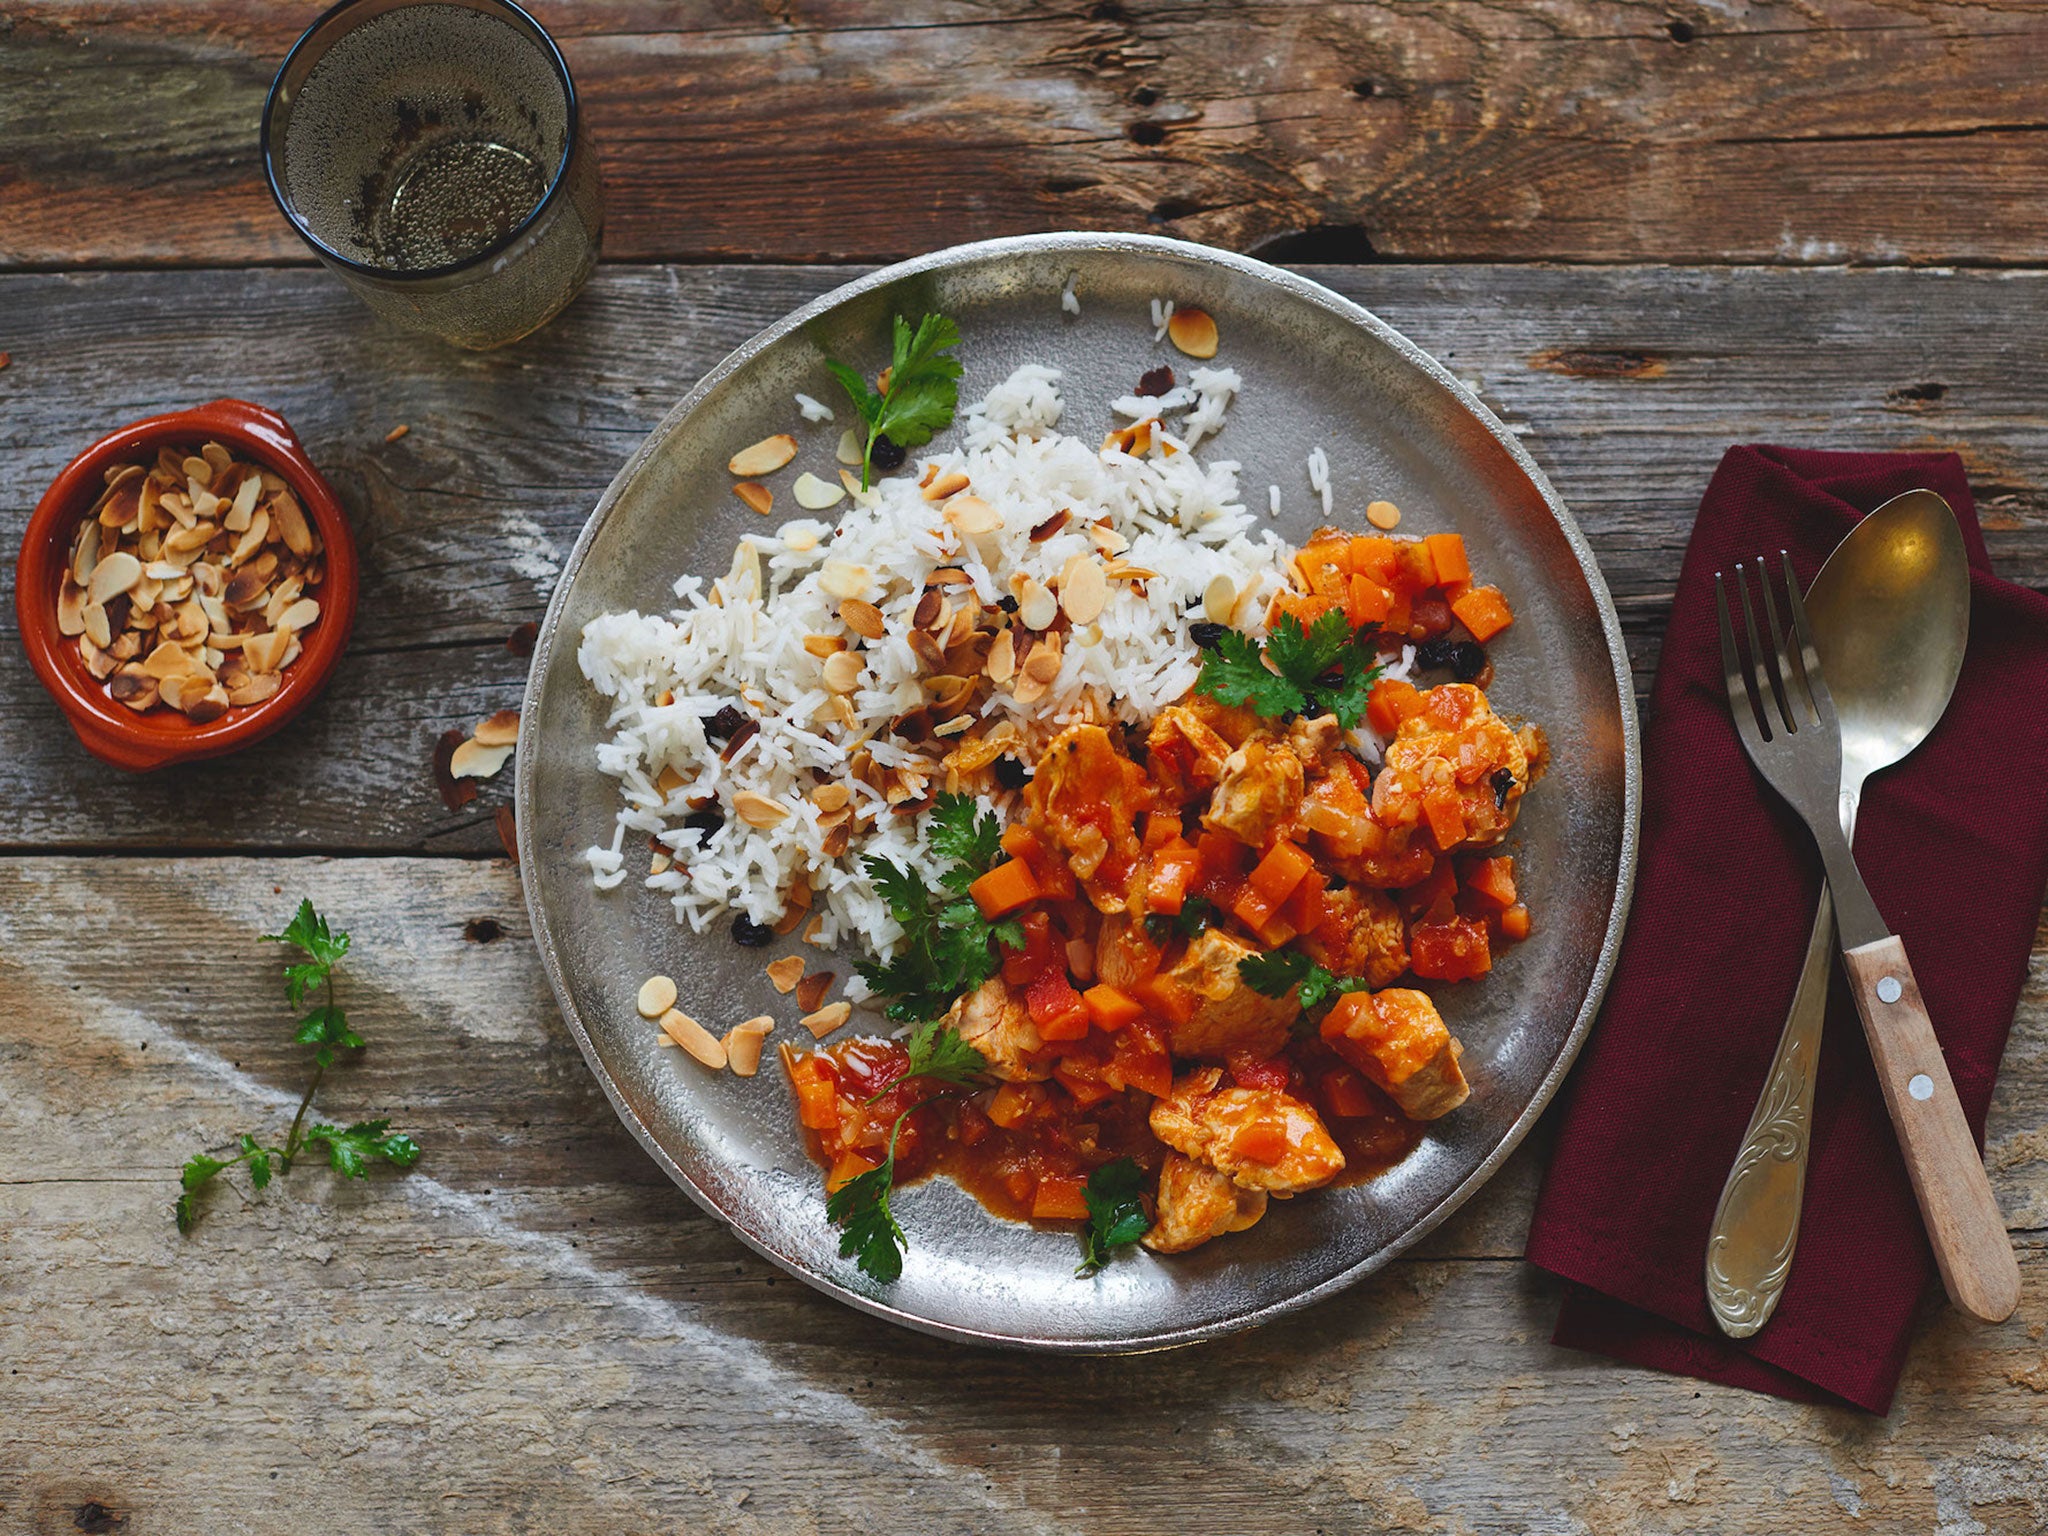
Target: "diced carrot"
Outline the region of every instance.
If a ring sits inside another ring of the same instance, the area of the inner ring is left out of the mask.
[[[1164,972],[1148,977],[1134,989],[1136,997],[1153,1014],[1173,1024],[1184,1024],[1192,1015],[1196,1000],[1185,986]]]
[[[1029,827],[1019,823],[1008,826],[1001,834],[1000,845],[1011,856],[1029,861],[1036,860],[1044,852],[1041,842]]]
[[[836,1085],[819,1072],[814,1055],[792,1053],[788,1058],[788,1072],[797,1096],[800,1122],[807,1129],[834,1130],[839,1124],[836,1106]]]
[[[1404,720],[1420,712],[1424,706],[1422,695],[1412,684],[1400,679],[1381,678],[1373,684],[1367,699],[1367,719],[1373,730],[1382,735],[1393,735]]]
[[[1323,920],[1325,909],[1324,896],[1329,878],[1319,870],[1311,869],[1297,886],[1278,915],[1300,933],[1316,929]]]
[[[1361,1024],[1370,1025],[1373,1021],[1371,992],[1365,991],[1344,993],[1324,1017],[1318,1031],[1324,1041],[1333,1041],[1353,1035]]]
[[[1054,965],[1041,972],[1026,985],[1025,998],[1027,1009],[1042,1039],[1048,1041],[1076,1040],[1086,1036],[1090,1023],[1090,1015],[1079,994],[1072,986],[1063,965]]]
[[[1453,605],[1471,591],[1472,584],[1469,579],[1458,581],[1446,581],[1440,584],[1440,588],[1447,602]]]
[[[1350,542],[1350,568],[1353,575],[1367,577],[1383,587],[1391,586],[1397,563],[1396,545],[1392,539],[1375,536],[1356,536]]]
[[[1396,590],[1387,618],[1382,622],[1382,633],[1394,635],[1407,635],[1412,622],[1412,593]]]
[[[1097,984],[1082,993],[1082,1000],[1095,1024],[1106,1033],[1114,1033],[1145,1013],[1144,1006],[1128,994],[1107,984]]]
[[[1451,603],[1452,610],[1477,641],[1486,642],[1510,625],[1513,616],[1503,596],[1496,587],[1475,587]]]
[[[1274,906],[1247,882],[1227,909],[1248,927],[1256,931],[1264,927],[1274,913]]]
[[[1471,919],[1455,918],[1449,922],[1416,924],[1410,931],[1411,968],[1416,976],[1426,979],[1453,981],[1474,978],[1490,970],[1490,948],[1485,924]]]
[[[1256,931],[1262,945],[1269,949],[1280,948],[1298,936],[1300,930],[1285,916],[1284,912],[1275,911]]]
[[[1151,1031],[1157,1027],[1146,1021],[1130,1025],[1115,1036],[1116,1046],[1108,1074],[1113,1080],[1156,1097],[1164,1097],[1170,1092],[1172,1077],[1171,1057],[1161,1037]]]
[[[1336,1068],[1323,1075],[1319,1084],[1324,1104],[1335,1118],[1366,1118],[1378,1112],[1378,1105],[1371,1091],[1358,1073],[1348,1068]]]
[[[1531,930],[1530,912],[1527,906],[1517,902],[1501,913],[1498,919],[1503,938],[1510,942],[1520,942],[1527,939]]]
[[[1005,1082],[994,1094],[986,1111],[988,1118],[997,1125],[1008,1129],[1013,1128],[1027,1118],[1036,1106],[1042,1092],[1033,1085]]]
[[[1391,594],[1377,582],[1366,576],[1354,575],[1349,578],[1345,607],[1347,618],[1354,629],[1381,623],[1386,617],[1392,602]]]
[[[1187,892],[1199,878],[1201,867],[1200,855],[1193,846],[1183,843],[1169,844],[1154,852],[1146,894],[1147,910],[1176,914],[1182,910]]]
[[[985,917],[992,920],[1003,916],[1039,898],[1042,891],[1029,863],[1022,858],[1014,858],[992,868],[969,885],[969,891]]]
[[[1298,561],[1309,581],[1310,590],[1319,597],[1342,600],[1347,590],[1348,574],[1329,558],[1328,547],[1324,546],[1322,551],[1317,553],[1312,563],[1310,550],[1304,550]]]
[[[1107,1084],[1092,1077],[1084,1076],[1074,1071],[1064,1059],[1054,1067],[1053,1076],[1081,1106],[1085,1107],[1114,1096],[1117,1090]]]
[[[1160,812],[1146,812],[1142,841],[1143,847],[1149,851],[1180,840],[1181,836],[1181,819],[1178,813]]]
[[[835,1160],[827,1175],[825,1188],[828,1195],[835,1193],[846,1184],[879,1166],[877,1162],[872,1161],[855,1151],[845,1151]]]
[[[1070,1175],[1047,1175],[1040,1178],[1032,1199],[1031,1218],[1037,1220],[1064,1220],[1087,1219],[1089,1213],[1085,1199],[1086,1179]]]
[[[1276,1165],[1288,1151],[1288,1138],[1285,1124],[1276,1118],[1248,1121],[1236,1131],[1231,1142],[1233,1152],[1244,1159],[1268,1166]]]
[[[1469,581],[1471,573],[1462,536],[1455,534],[1430,534],[1423,541],[1431,557],[1439,585]]]
[[[1448,850],[1464,839],[1468,829],[1462,806],[1455,789],[1446,788],[1440,789],[1433,788],[1423,795],[1423,811],[1440,849]]]
[[[1314,865],[1309,855],[1293,843],[1283,840],[1274,845],[1248,877],[1248,886],[1262,897],[1269,910],[1280,907]]]
[[[1410,541],[1396,544],[1397,562],[1394,581],[1395,590],[1412,596],[1437,585],[1438,577],[1430,550],[1424,541]]]
[[[1460,873],[1461,886],[1480,900],[1484,907],[1497,912],[1504,911],[1516,903],[1516,892],[1512,856],[1496,856],[1471,861]]]

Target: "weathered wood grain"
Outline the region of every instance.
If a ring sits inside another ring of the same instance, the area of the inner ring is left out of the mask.
[[[25,513],[67,458],[109,425],[225,392],[273,404],[290,418],[349,506],[365,561],[358,637],[332,692],[288,735],[223,763],[138,779],[90,770],[13,644],[0,650],[0,847],[296,848],[492,852],[498,838],[476,808],[450,816],[435,798],[426,765],[436,736],[517,699],[525,667],[501,645],[513,625],[540,617],[555,568],[616,467],[702,371],[755,330],[849,274],[842,268],[608,268],[557,323],[522,346],[478,357],[384,330],[317,271],[0,276],[0,458],[0,568],[7,582]],[[1709,473],[1728,443],[1759,439],[1844,448],[1955,448],[1970,466],[1994,559],[2016,581],[2048,589],[2048,274],[1925,271],[1371,267],[1307,269],[1377,311],[1467,377],[1528,442],[1591,537],[1621,611],[1640,690],[1646,690],[1691,517]],[[137,373],[138,355],[175,362]]]
[[[1307,231],[1296,258],[2028,263],[2038,259],[2048,168],[2041,155],[2048,18],[2038,0],[1971,4],[1924,0],[1776,0],[1735,7],[1695,0],[1560,0],[1524,7],[1474,1],[1032,0],[992,8],[953,0],[906,0],[883,11],[849,0],[755,6],[730,0],[558,0],[535,7],[568,56],[611,186],[607,249],[614,259],[876,260],[969,238],[1052,228],[1158,229],[1240,248]],[[196,0],[138,8],[87,0],[21,0],[0,17],[0,264],[261,263],[305,257],[264,190],[256,130],[269,78],[314,9]]]
[[[261,1532],[299,1529],[309,1499],[331,1532],[1158,1532],[1647,1532],[2036,1531],[2048,1516],[2048,1286],[2048,969],[2037,960],[1990,1122],[1993,1176],[2022,1246],[2026,1295],[2012,1324],[1980,1330],[1932,1308],[1890,1420],[1796,1405],[1609,1365],[1547,1345],[1554,1292],[1514,1259],[1529,1209],[1525,1158],[1409,1261],[1295,1321],[1195,1350],[1122,1361],[1058,1361],[939,1346],[844,1310],[756,1260],[664,1182],[613,1118],[549,1002],[506,864],[405,859],[45,859],[0,861],[0,1445],[0,1529]],[[288,1120],[301,1078],[277,986],[278,951],[257,941],[303,893],[355,931],[342,997],[371,1049],[333,1074],[319,1103],[335,1115],[388,1110],[427,1147],[412,1174],[344,1185],[309,1167],[257,1198],[220,1192],[192,1238],[177,1237],[167,1211],[178,1163],[193,1150]]]

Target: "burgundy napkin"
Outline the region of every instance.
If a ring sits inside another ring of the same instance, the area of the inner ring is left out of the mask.
[[[1836,972],[1820,1061],[1802,1231],[1789,1283],[1770,1323],[1746,1342],[1721,1336],[1706,1305],[1702,1270],[1709,1229],[1725,1178],[1766,1074],[1798,975],[1821,878],[1812,839],[1747,762],[1727,710],[1713,597],[1714,572],[1786,548],[1804,586],[1863,513],[1909,488],[1933,488],[1956,510],[1973,570],[1968,658],[1944,721],[1908,760],[1868,781],[1859,812],[1855,854],[1880,912],[1907,946],[1964,1109],[1978,1141],[2029,955],[2048,867],[2048,598],[1993,577],[1961,462],[1952,454],[1844,454],[1755,446],[1731,449],[1708,486],[1687,551],[1652,697],[1645,746],[1641,854],[1629,927],[1603,1013],[1575,1070],[1527,1247],[1529,1260],[1569,1280],[1555,1341],[1644,1365],[1796,1398],[1889,1411],[1917,1304],[1937,1274],[1856,1016]]]

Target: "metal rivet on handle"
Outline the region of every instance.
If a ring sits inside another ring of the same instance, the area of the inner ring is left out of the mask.
[[[1924,1073],[1914,1075],[1908,1082],[1908,1091],[1913,1099],[1923,1101],[1931,1098],[1934,1086],[1930,1076]]]
[[[1879,999],[1886,1004],[1896,1003],[1902,995],[1902,984],[1896,977],[1887,975],[1880,978],[1876,986],[1876,992]],[[1916,1097],[1925,1097],[1925,1095],[1916,1093]]]

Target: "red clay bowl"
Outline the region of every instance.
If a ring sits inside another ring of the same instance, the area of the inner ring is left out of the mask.
[[[346,646],[355,616],[359,570],[348,521],[336,497],[281,415],[248,402],[226,399],[133,423],[93,443],[59,474],[28,521],[16,574],[16,609],[19,632],[31,665],[88,752],[117,767],[136,772],[230,753],[281,729],[318,694]],[[56,609],[70,541],[103,485],[104,471],[114,463],[152,459],[166,442],[194,450],[208,439],[219,442],[283,478],[315,524],[325,548],[326,571],[320,589],[321,617],[302,637],[301,657],[283,672],[279,691],[258,704],[236,707],[215,721],[200,725],[165,707],[138,714],[114,700],[87,669],[75,643],[59,634]]]

